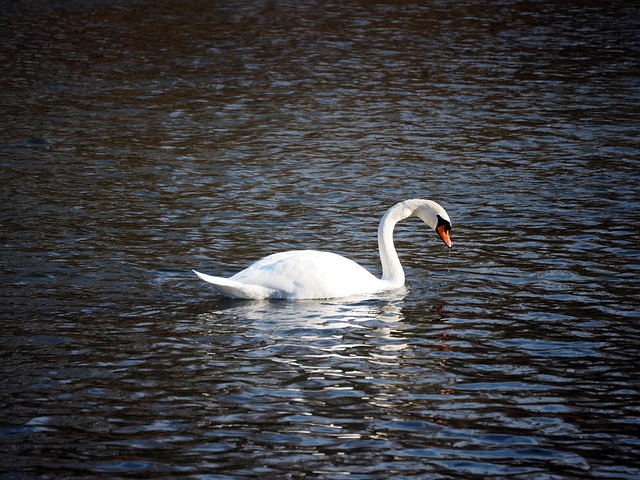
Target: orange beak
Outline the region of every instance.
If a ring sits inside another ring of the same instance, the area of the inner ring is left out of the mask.
[[[439,235],[446,245],[450,248],[452,247],[452,243],[450,239],[449,232],[444,224],[437,227],[436,230]]]

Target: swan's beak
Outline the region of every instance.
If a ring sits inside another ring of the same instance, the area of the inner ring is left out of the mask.
[[[440,224],[436,229],[437,232],[446,245],[450,248],[452,247],[452,243],[450,239],[449,232],[450,230],[448,229],[446,224]]]

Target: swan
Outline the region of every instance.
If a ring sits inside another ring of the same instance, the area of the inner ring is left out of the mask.
[[[219,293],[230,298],[251,299],[320,299],[346,297],[356,295],[370,294],[402,287],[405,282],[405,275],[393,243],[393,228],[399,221],[412,216],[418,217],[437,233],[448,247],[453,247],[450,238],[451,223],[448,215],[444,208],[434,201],[419,199],[412,199],[398,203],[386,211],[379,224],[378,233],[379,252],[382,265],[382,277],[378,278],[352,260],[330,252],[310,250],[295,250],[273,254],[259,260],[240,272],[228,278],[213,276],[192,270],[199,278],[212,284]]]

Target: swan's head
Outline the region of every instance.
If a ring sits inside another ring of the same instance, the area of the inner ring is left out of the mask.
[[[444,208],[437,203],[429,200],[423,200],[413,213],[424,221],[429,226],[435,230],[446,245],[450,248],[453,246],[450,238],[451,222],[447,213]]]

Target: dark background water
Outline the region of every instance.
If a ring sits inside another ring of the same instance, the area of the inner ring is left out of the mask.
[[[0,2],[0,75],[1,254],[0,478],[110,477],[277,478],[640,478],[640,375],[638,365],[640,282],[640,9],[637,2],[411,1],[26,2]],[[407,291],[365,300],[297,302],[234,302],[218,298],[190,269],[228,276],[264,255],[285,249],[316,248],[343,253],[379,274],[375,237],[379,217],[391,204],[417,196],[442,202],[452,218],[454,247],[450,252],[419,222],[407,221],[397,227],[397,245],[408,279]]]

